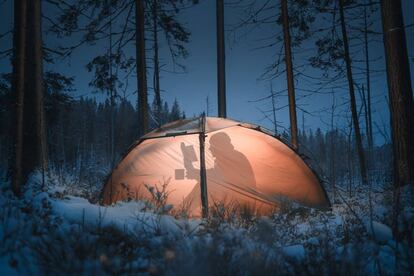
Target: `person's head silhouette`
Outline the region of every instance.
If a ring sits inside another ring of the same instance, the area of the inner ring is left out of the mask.
[[[221,154],[230,152],[234,150],[234,147],[231,142],[231,138],[225,133],[224,132],[220,132],[211,136],[209,143],[210,144],[209,149],[213,156],[216,157],[221,153]]]

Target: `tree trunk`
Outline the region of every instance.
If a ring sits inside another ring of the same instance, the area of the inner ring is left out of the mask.
[[[357,111],[356,102],[352,72],[352,68],[349,50],[349,47],[344,14],[344,0],[339,0],[340,5],[340,16],[344,49],[344,58],[346,63],[347,75],[350,96],[351,110],[354,127],[355,136],[357,147],[360,166],[360,171],[361,177],[363,184],[368,184],[367,174],[366,169],[365,157],[362,145],[362,141],[359,124]]]
[[[35,83],[36,105],[37,135],[39,142],[39,150],[40,148],[39,156],[43,172],[47,167],[46,125],[44,105],[44,97],[45,91],[44,87],[43,66],[43,50],[42,27],[42,23],[41,0],[34,0],[32,1],[28,1],[33,3],[33,19],[35,42],[33,46],[34,50],[35,70],[34,74],[35,76]]]
[[[162,108],[161,103],[161,97],[160,84],[159,77],[160,79],[159,66],[159,58],[158,35],[158,26],[157,22],[158,14],[158,2],[159,1],[155,0],[153,2],[153,14],[152,12],[153,20],[153,30],[154,50],[153,48],[154,54],[154,64],[153,83],[155,96],[156,110],[156,114],[157,126],[160,127],[162,123],[161,120],[161,112]]]
[[[371,93],[370,72],[369,51],[368,33],[367,12],[367,5],[365,5],[364,10],[364,40],[365,52],[366,74],[367,94],[368,124],[368,130],[367,135],[369,148],[370,150],[370,154],[372,153],[373,147],[372,121],[371,102]]]
[[[217,36],[217,68],[218,90],[218,117],[226,118],[226,95],[225,72],[225,55],[224,20],[224,0],[216,0],[216,14]]]
[[[334,125],[335,107],[336,109],[335,101],[335,97],[333,91],[332,92],[332,98],[331,115],[331,119],[330,126],[331,130],[330,145],[331,155],[331,159],[330,166],[331,164],[330,170],[331,175],[330,179],[332,187],[333,195],[333,201],[335,204],[336,200],[336,166],[335,162],[336,158],[336,128],[334,132]]]
[[[12,91],[15,95],[15,115],[14,142],[15,140],[14,151],[12,155],[12,187],[13,191],[16,196],[20,195],[20,187],[24,180],[22,168],[23,152],[23,135],[24,97],[25,69],[25,61],[26,55],[25,51],[26,37],[26,18],[27,4],[26,0],[16,0],[14,3],[14,21],[13,44],[13,68]]]
[[[277,124],[276,111],[275,94],[273,91],[273,88],[271,83],[271,92],[272,108],[273,119],[274,129],[274,135],[277,135]]]
[[[369,147],[370,153],[372,148],[369,141],[370,132],[369,125],[369,114],[367,101],[367,97],[365,91],[365,87],[363,84],[361,90],[362,107],[364,111],[365,127],[365,131],[367,140]],[[368,154],[368,158],[367,163],[369,168],[370,166],[370,162],[371,162],[370,158],[370,154]]]
[[[352,196],[353,178],[353,167],[352,163],[353,158],[352,147],[352,138],[351,140],[352,134],[352,122],[350,122],[349,127],[349,131],[347,134],[347,153],[348,177],[349,175],[348,182],[348,194],[350,198]]]
[[[283,22],[284,43],[285,55],[285,59],[287,79],[287,83],[289,103],[290,127],[291,136],[291,140],[292,146],[296,149],[298,149],[298,131],[297,124],[296,105],[293,74],[292,56],[291,49],[291,41],[289,27],[289,18],[288,11],[287,0],[281,0],[281,11]]]
[[[403,18],[400,0],[382,0],[381,5],[385,50],[387,70],[388,87],[390,102],[390,108],[394,161],[394,166],[395,184],[397,188],[402,185],[410,183],[414,184],[414,108],[410,74],[410,68],[408,58],[406,41]]]
[[[22,168],[24,180],[35,168],[42,168],[43,173],[47,166],[46,137],[45,130],[44,107],[43,67],[43,48],[41,32],[41,0],[32,0],[27,2],[27,17],[26,50],[26,77],[24,103],[24,131],[23,150],[24,160]]]
[[[110,111],[110,117],[111,115],[110,124],[111,130],[110,137],[111,141],[110,142],[110,156],[111,168],[115,167],[115,137],[116,103],[116,98],[115,89],[113,81],[113,73],[112,50],[112,9],[109,3],[109,11],[110,15],[109,24],[109,80],[110,78],[109,86],[110,106],[111,104]],[[84,147],[82,152],[86,152],[86,147]]]
[[[140,131],[139,135],[142,135],[148,132],[148,104],[146,70],[146,64],[145,41],[145,25],[144,0],[135,0],[136,8],[136,58],[137,76],[138,98],[138,106]]]

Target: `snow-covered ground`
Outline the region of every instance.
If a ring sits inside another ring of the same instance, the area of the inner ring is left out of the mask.
[[[76,188],[54,175],[46,176],[46,184],[42,187],[40,175],[33,175],[30,180],[21,199],[14,198],[8,188],[8,183],[2,182],[0,186],[0,275],[27,274],[140,274],[218,275],[236,274],[245,275],[292,274],[414,274],[414,216],[413,193],[410,187],[403,188],[399,221],[403,239],[399,243],[389,227],[393,223],[392,190],[384,184],[374,186],[370,195],[367,187],[355,188],[351,197],[346,191],[336,190],[337,201],[331,211],[319,211],[301,207],[289,208],[270,217],[245,216],[240,218],[217,215],[205,220],[182,218],[165,213],[161,214],[152,208],[150,203],[132,201],[119,203],[113,206],[105,207],[91,203]]]

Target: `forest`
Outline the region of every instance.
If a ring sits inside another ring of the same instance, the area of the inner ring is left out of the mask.
[[[1,0],[0,8],[0,275],[82,274],[87,275],[280,275],[414,275],[414,107],[412,87],[414,64],[414,3],[407,0]]]

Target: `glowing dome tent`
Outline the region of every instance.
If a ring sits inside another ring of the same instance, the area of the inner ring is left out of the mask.
[[[278,206],[281,199],[288,199],[310,207],[324,208],[329,206],[329,201],[317,176],[297,153],[286,144],[260,127],[223,118],[201,117],[190,119],[184,119],[167,124],[145,135],[132,146],[108,178],[103,190],[103,203],[108,204],[127,199],[151,199],[154,191],[161,191],[168,196],[167,203],[178,209],[185,209],[193,216],[198,216],[215,202],[222,202],[250,206],[263,213]]]

